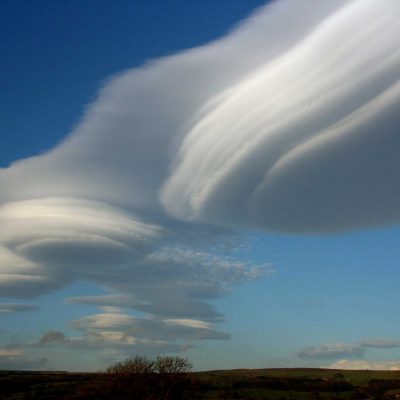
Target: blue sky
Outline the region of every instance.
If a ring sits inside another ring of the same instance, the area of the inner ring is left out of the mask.
[[[166,3],[157,0],[143,1],[118,1],[117,5],[106,1],[41,1],[33,3],[18,1],[3,1],[1,17],[2,35],[0,43],[3,54],[8,54],[1,66],[2,85],[1,102],[3,113],[1,130],[7,133],[8,140],[1,148],[0,166],[7,166],[10,162],[51,148],[71,130],[81,117],[85,106],[94,99],[100,86],[111,76],[128,68],[139,66],[152,59],[171,54],[184,49],[202,45],[228,32],[235,24],[265,2],[259,0],[218,2],[204,1],[200,4],[177,0]]]
[[[308,10],[304,1],[214,1],[120,2],[9,1],[2,4],[0,46],[7,59],[1,67],[1,89],[0,208],[0,369],[29,369],[96,370],[120,359],[138,354],[179,354],[189,357],[196,369],[290,367],[396,368],[400,352],[400,329],[396,317],[400,229],[397,116],[399,62],[396,41],[398,4],[335,0]],[[376,24],[370,29],[368,15],[378,16]]]

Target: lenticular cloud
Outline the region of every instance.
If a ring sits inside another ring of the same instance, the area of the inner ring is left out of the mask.
[[[395,1],[378,2],[361,0],[347,3],[321,22],[306,36],[293,45],[291,49],[266,62],[218,95],[213,104],[196,118],[180,149],[178,163],[163,189],[163,201],[168,210],[178,217],[234,224],[247,224],[265,228],[292,232],[333,231],[370,226],[398,221],[400,216],[400,186],[398,182],[400,140],[398,136],[400,127],[400,75],[399,18],[400,4]]]
[[[213,330],[211,326],[223,318],[207,301],[224,294],[230,286],[260,276],[260,268],[225,256],[219,251],[209,252],[233,237],[232,228],[251,227],[289,232],[333,232],[399,222],[400,218],[400,81],[400,24],[400,2],[396,0],[332,0],[328,1],[280,0],[267,5],[226,37],[208,45],[156,61],[139,69],[129,70],[110,80],[72,133],[58,146],[47,153],[16,162],[0,172],[0,297],[30,297],[51,291],[77,280],[92,282],[106,288],[110,292],[99,296],[78,296],[69,301],[107,307],[107,321],[114,321],[115,315],[124,316],[124,330],[147,324],[125,313],[127,309],[139,310],[164,329],[166,344],[174,338],[227,338],[226,334]],[[101,338],[122,337],[121,328],[110,323],[106,332],[94,332]],[[80,327],[90,333],[90,326],[81,323]]]

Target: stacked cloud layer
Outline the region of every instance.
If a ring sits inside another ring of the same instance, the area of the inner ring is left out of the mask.
[[[399,26],[397,20],[400,10],[400,3],[393,1],[367,1],[351,1],[323,21],[305,38],[297,43],[288,51],[270,60],[218,95],[208,108],[198,115],[181,146],[177,164],[163,189],[163,205],[177,217],[239,225],[248,225],[291,232],[324,232],[344,230],[399,221],[400,187],[398,180],[400,142],[398,138],[400,94],[399,74],[400,70]]]

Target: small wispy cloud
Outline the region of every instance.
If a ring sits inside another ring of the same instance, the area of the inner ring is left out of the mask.
[[[328,344],[319,346],[315,346],[307,347],[297,352],[297,356],[304,359],[335,359],[349,357],[362,357],[364,354],[364,349],[361,345],[357,344],[333,343],[335,344]]]
[[[47,332],[39,339],[38,345],[43,345],[53,343],[63,343],[67,341],[68,340],[65,335],[65,334],[59,331],[53,330],[51,330]]]
[[[19,312],[34,311],[38,309],[38,306],[31,304],[11,303],[0,303],[0,315],[3,314],[10,314]]]
[[[399,348],[400,346],[400,340],[390,339],[371,339],[369,340],[361,341],[359,345],[365,348],[385,348],[390,349]]]
[[[368,340],[364,340],[356,343],[336,343],[305,347],[297,352],[297,356],[302,359],[313,359],[317,360],[332,359],[357,359],[363,358],[367,350],[376,348],[385,349],[391,349],[400,348],[400,340],[388,339],[372,339]]]
[[[6,347],[8,348],[0,348],[0,369],[5,370],[41,370],[47,366],[47,357],[38,357],[27,354],[20,348]]]

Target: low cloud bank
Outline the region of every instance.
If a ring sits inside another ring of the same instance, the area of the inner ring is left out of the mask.
[[[302,359],[312,359],[316,360],[333,359],[350,359],[348,358],[358,359],[362,358],[367,350],[372,349],[393,349],[400,348],[400,340],[384,339],[375,339],[371,340],[367,340],[356,343],[339,343],[327,344],[319,346],[312,346],[304,348],[297,352],[297,356]]]
[[[361,370],[386,370],[396,371],[400,369],[400,365],[399,365],[398,361],[378,361],[372,362],[374,361],[358,360],[351,360],[343,359],[323,367],[327,368],[336,369]]]

